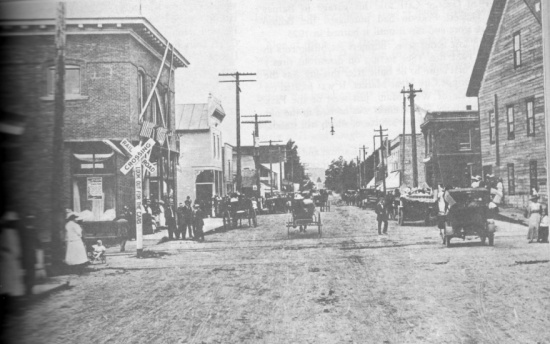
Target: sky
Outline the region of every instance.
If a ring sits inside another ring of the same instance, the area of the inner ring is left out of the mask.
[[[260,126],[260,140],[295,140],[302,160],[312,167],[327,167],[330,161],[341,156],[347,159],[356,158],[363,144],[372,152],[374,130],[381,126],[386,129],[390,139],[402,133],[403,107],[402,88],[413,82],[415,89],[422,89],[415,99],[417,105],[429,111],[465,110],[467,105],[477,106],[477,99],[465,96],[482,35],[486,25],[492,0],[361,0],[336,1],[314,0],[280,0],[274,1],[242,0],[199,1],[177,0],[129,0],[124,3],[141,7],[141,12],[190,62],[189,68],[179,68],[176,73],[176,104],[205,103],[210,93],[221,101],[226,114],[222,127],[225,142],[236,144],[235,83],[218,83],[229,78],[220,78],[217,73],[254,72],[256,82],[241,83],[240,106],[242,115],[272,115],[271,123]],[[241,130],[241,145],[251,145],[253,126],[244,124]],[[424,115],[416,113],[417,133]],[[407,109],[407,134],[411,131],[409,114]],[[330,134],[331,118],[333,118],[335,134]]]

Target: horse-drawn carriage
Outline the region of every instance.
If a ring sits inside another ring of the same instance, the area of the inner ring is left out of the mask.
[[[315,206],[319,207],[320,211],[322,212],[326,211],[330,212],[330,203],[327,190],[323,189],[322,188],[319,192],[314,195],[313,199],[315,203]]]
[[[315,210],[315,204],[313,200],[309,199],[299,199],[299,198],[292,201],[291,213],[289,218],[286,224],[288,237],[290,237],[290,228],[295,228],[299,227],[300,231],[301,232],[306,230],[308,225],[317,226],[319,238],[322,234],[322,225],[320,212]]]
[[[257,214],[252,200],[238,195],[237,197],[227,198],[222,201],[220,206],[223,220],[224,229],[228,229],[242,227],[242,219],[248,220],[249,227],[257,227]]]
[[[487,238],[489,245],[492,246],[494,242],[494,237],[495,227],[494,222],[490,220],[491,214],[489,208],[491,194],[486,188],[466,188],[464,189],[456,189],[448,190],[448,202],[450,206],[447,216],[447,225],[445,229],[440,231],[443,243],[449,247],[452,238],[461,238],[465,240],[466,236],[478,236],[484,245]]]
[[[282,195],[278,195],[276,196],[267,198],[265,203],[269,213],[271,214],[282,213],[286,213],[286,204],[288,200],[287,198]]]
[[[397,210],[397,220],[399,225],[404,225],[407,221],[418,222],[423,221],[426,226],[428,226],[436,222],[437,212],[436,203],[432,195],[418,194],[413,194],[409,195],[400,196],[400,203]]]

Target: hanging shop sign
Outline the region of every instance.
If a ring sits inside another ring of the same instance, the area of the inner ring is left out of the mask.
[[[87,199],[90,200],[98,200],[103,199],[103,194],[102,177],[87,177]]]

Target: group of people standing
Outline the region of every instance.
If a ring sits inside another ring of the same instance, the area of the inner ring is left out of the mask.
[[[173,233],[169,228],[169,239],[172,240],[175,234],[175,239],[180,239],[180,235],[182,240],[188,239],[195,240],[204,241],[204,233],[203,229],[204,225],[204,218],[208,217],[198,201],[192,206],[190,197],[188,196],[184,203],[179,203],[177,210],[176,209],[177,225],[176,229]]]

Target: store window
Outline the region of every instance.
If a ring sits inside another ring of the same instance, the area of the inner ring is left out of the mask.
[[[81,95],[81,78],[80,67],[76,65],[65,65],[65,95]],[[55,67],[49,67],[47,75],[47,94],[52,96],[55,92]]]
[[[73,149],[72,164],[72,197],[73,211],[77,212],[86,221],[112,221],[116,216],[116,200],[115,171],[114,154],[111,149],[102,143],[84,143],[74,145]]]

